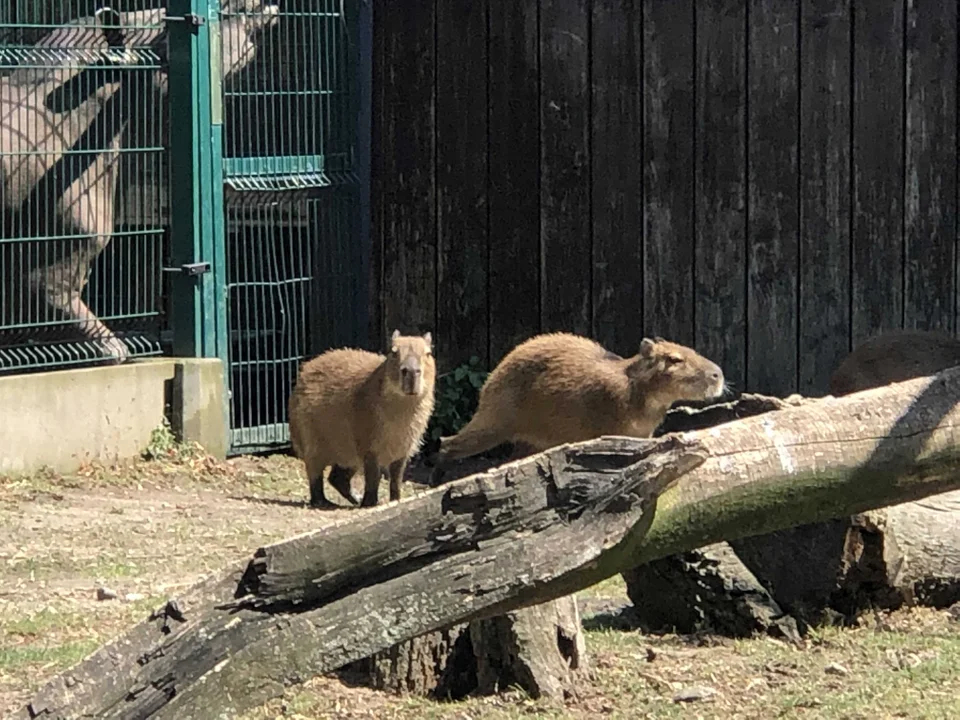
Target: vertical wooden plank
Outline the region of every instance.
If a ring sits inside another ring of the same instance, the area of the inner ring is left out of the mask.
[[[906,63],[905,224],[905,327],[954,331],[954,280],[957,201],[956,103],[957,98],[957,3],[950,1],[936,3],[907,0]]]
[[[854,181],[852,246],[852,340],[855,345],[877,332],[901,327],[903,307],[902,281],[903,223],[903,180],[904,0],[873,0],[867,3],[854,3],[854,52],[853,163]]]
[[[745,80],[745,3],[740,0],[707,0],[696,3],[697,82],[696,89],[696,170],[695,323],[696,348],[722,366],[729,383],[743,389],[746,374],[745,209],[746,199],[745,176],[746,151],[745,144],[746,101]]]
[[[589,17],[589,0],[540,0],[540,78],[541,158],[540,181],[541,215],[541,322],[544,330],[589,334],[591,330],[591,259],[589,125],[590,95],[588,87]]]
[[[591,128],[593,272],[593,336],[607,347],[622,354],[635,353],[643,334],[643,305],[644,283],[643,260],[643,55],[642,4],[615,0],[595,0],[592,7],[591,36]]]
[[[383,262],[384,224],[383,199],[385,186],[383,182],[384,172],[384,160],[388,152],[383,134],[385,107],[384,103],[387,69],[384,64],[383,50],[386,28],[383,21],[385,2],[381,1],[373,4],[372,108],[371,113],[371,201],[370,205],[371,219],[371,250],[368,295],[369,321],[367,347],[371,349],[380,349],[386,336],[384,327],[383,286]]]
[[[406,334],[436,330],[436,274],[435,137],[435,92],[434,2],[428,0],[409,5],[387,1],[379,6],[384,35],[383,66],[383,156],[379,160],[382,171],[383,235],[384,328],[388,336],[395,328]],[[387,341],[385,337],[380,340],[380,347]]]
[[[540,241],[539,156],[538,18],[536,1],[489,0],[489,124],[488,135],[489,184],[488,193],[490,250],[489,263],[489,320],[490,364],[495,364],[515,345],[540,331],[539,253]]]
[[[799,391],[806,396],[827,393],[829,377],[849,350],[850,304],[850,99],[851,18],[849,0],[802,0],[800,108],[800,173],[801,217],[800,246]]]
[[[486,363],[488,354],[487,301],[487,42],[487,0],[446,0],[437,4],[437,143],[438,249],[437,358],[442,370],[457,366],[476,354]]]
[[[798,136],[798,1],[750,0],[748,7],[749,44],[748,51],[748,170],[749,174],[747,311],[747,387],[753,391],[783,396],[797,391],[797,324],[798,240],[799,218],[797,173]]]
[[[644,177],[643,184],[645,211],[644,223],[645,253],[643,325],[647,335],[659,335],[687,345],[694,345],[694,146],[694,83],[696,60],[694,52],[694,0],[646,0],[644,6]]]

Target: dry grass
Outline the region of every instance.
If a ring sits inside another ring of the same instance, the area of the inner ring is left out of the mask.
[[[4,581],[0,586],[0,717],[13,709],[46,680],[143,616],[157,601],[264,543],[307,530],[352,510],[324,513],[305,508],[306,490],[299,463],[285,456],[214,463],[200,453],[160,446],[157,459],[118,468],[89,467],[67,478],[44,472],[29,477],[0,479],[0,561]],[[591,666],[575,697],[562,703],[532,701],[515,692],[454,703],[438,703],[415,697],[398,697],[346,685],[332,677],[318,678],[248,715],[247,720],[274,718],[374,718],[467,720],[525,718],[665,718],[676,717],[718,718],[960,718],[960,625],[948,611],[904,610],[847,630],[828,628],[813,635],[803,650],[766,638],[738,641],[709,637],[652,636],[617,628],[608,616],[594,615],[585,622]],[[623,586],[617,577],[580,593],[587,607],[625,602]],[[673,701],[677,691],[702,686],[715,692],[707,699],[685,704]],[[108,586],[119,598],[97,601],[97,587]]]

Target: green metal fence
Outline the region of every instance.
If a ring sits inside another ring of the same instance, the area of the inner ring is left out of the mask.
[[[272,27],[248,72],[223,88],[223,168],[226,241],[232,439],[235,451],[256,451],[287,444],[287,400],[302,359],[329,347],[362,342],[365,336],[365,257],[359,220],[362,201],[362,153],[358,148],[358,16],[348,17],[342,0],[284,0]],[[223,31],[224,50],[237,42],[227,33],[240,31],[236,25]]]
[[[366,337],[366,284],[369,250],[368,193],[371,6],[369,0],[203,0],[35,0],[15,0],[0,7],[0,75],[5,133],[0,138],[0,190],[4,221],[0,244],[0,372],[170,352],[177,355],[223,358],[230,394],[228,413],[234,452],[274,449],[288,444],[286,403],[301,361],[329,347],[363,343]]]
[[[162,15],[145,2],[127,2],[122,13],[88,0],[7,0],[0,14],[0,322],[0,373],[157,354],[164,321],[162,264],[167,240],[163,201],[166,180],[165,111],[161,81],[166,76]]]

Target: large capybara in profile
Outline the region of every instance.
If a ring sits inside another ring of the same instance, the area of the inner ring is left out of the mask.
[[[960,341],[949,335],[934,331],[912,330],[900,330],[877,334],[856,347],[839,365],[830,377],[829,390],[831,395],[840,396],[911,379],[935,374],[960,364]]]
[[[721,368],[689,347],[658,338],[641,340],[637,355],[624,359],[593,340],[568,333],[550,333],[531,338],[510,351],[488,377],[480,392],[477,412],[456,436],[442,438],[430,485],[440,484],[448,462],[483,452],[506,442],[520,443],[536,453],[566,443],[585,441],[605,435],[649,437],[676,400],[706,400],[722,395],[726,384]]]
[[[305,462],[310,490],[310,504],[315,507],[336,507],[326,498],[323,487],[324,468],[330,467],[329,484],[354,505],[357,501],[350,488],[350,481],[358,468],[364,472],[364,492],[360,504],[365,507],[377,505],[381,474],[386,467],[390,478],[390,501],[399,500],[401,483],[408,461],[419,449],[434,407],[436,371],[430,332],[420,336],[403,336],[395,330],[388,355],[347,348],[330,350],[303,364],[289,401],[289,425],[294,454]]]
[[[84,338],[97,344],[113,360],[120,363],[129,355],[126,347],[80,298],[88,280],[93,262],[110,241],[115,219],[115,203],[121,154],[130,137],[151,128],[156,134],[170,83],[165,69],[147,73],[134,69],[143,56],[163,67],[167,54],[167,34],[164,10],[121,12],[105,8],[41,36],[34,45],[38,61],[29,61],[0,78],[0,240],[15,241],[0,244],[0,282],[6,289],[0,300],[0,326],[36,324],[49,321],[45,306],[76,326]],[[224,83],[248,66],[256,56],[258,33],[278,22],[279,6],[261,0],[225,0],[222,24]]]

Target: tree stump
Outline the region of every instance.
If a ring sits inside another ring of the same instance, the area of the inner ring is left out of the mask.
[[[471,694],[494,695],[511,687],[518,687],[532,697],[561,698],[574,692],[577,673],[586,667],[586,650],[575,596],[568,596],[557,600],[458,626],[450,630],[430,634],[402,643],[350,666],[344,676],[379,690],[456,700]]]
[[[648,631],[674,631],[686,634],[705,631],[736,637],[749,637],[760,631],[798,644],[801,640],[795,620],[785,613],[726,543],[717,543],[698,550],[668,557],[637,567],[623,573],[634,616],[642,628]]]
[[[347,666],[341,673],[342,677],[378,690],[398,694],[411,694],[421,696],[431,696],[443,679],[453,687],[459,689],[460,685],[452,675],[456,668],[447,668],[458,652],[457,642],[467,626],[459,625],[447,630],[427,634],[404,642]]]
[[[470,623],[470,638],[475,662],[477,682],[476,692],[483,694],[495,693],[512,686],[518,686],[533,698],[547,697],[560,698],[573,693],[577,672],[586,669],[586,652],[577,603],[574,596],[567,596],[554,601],[512,612],[493,618]]]

